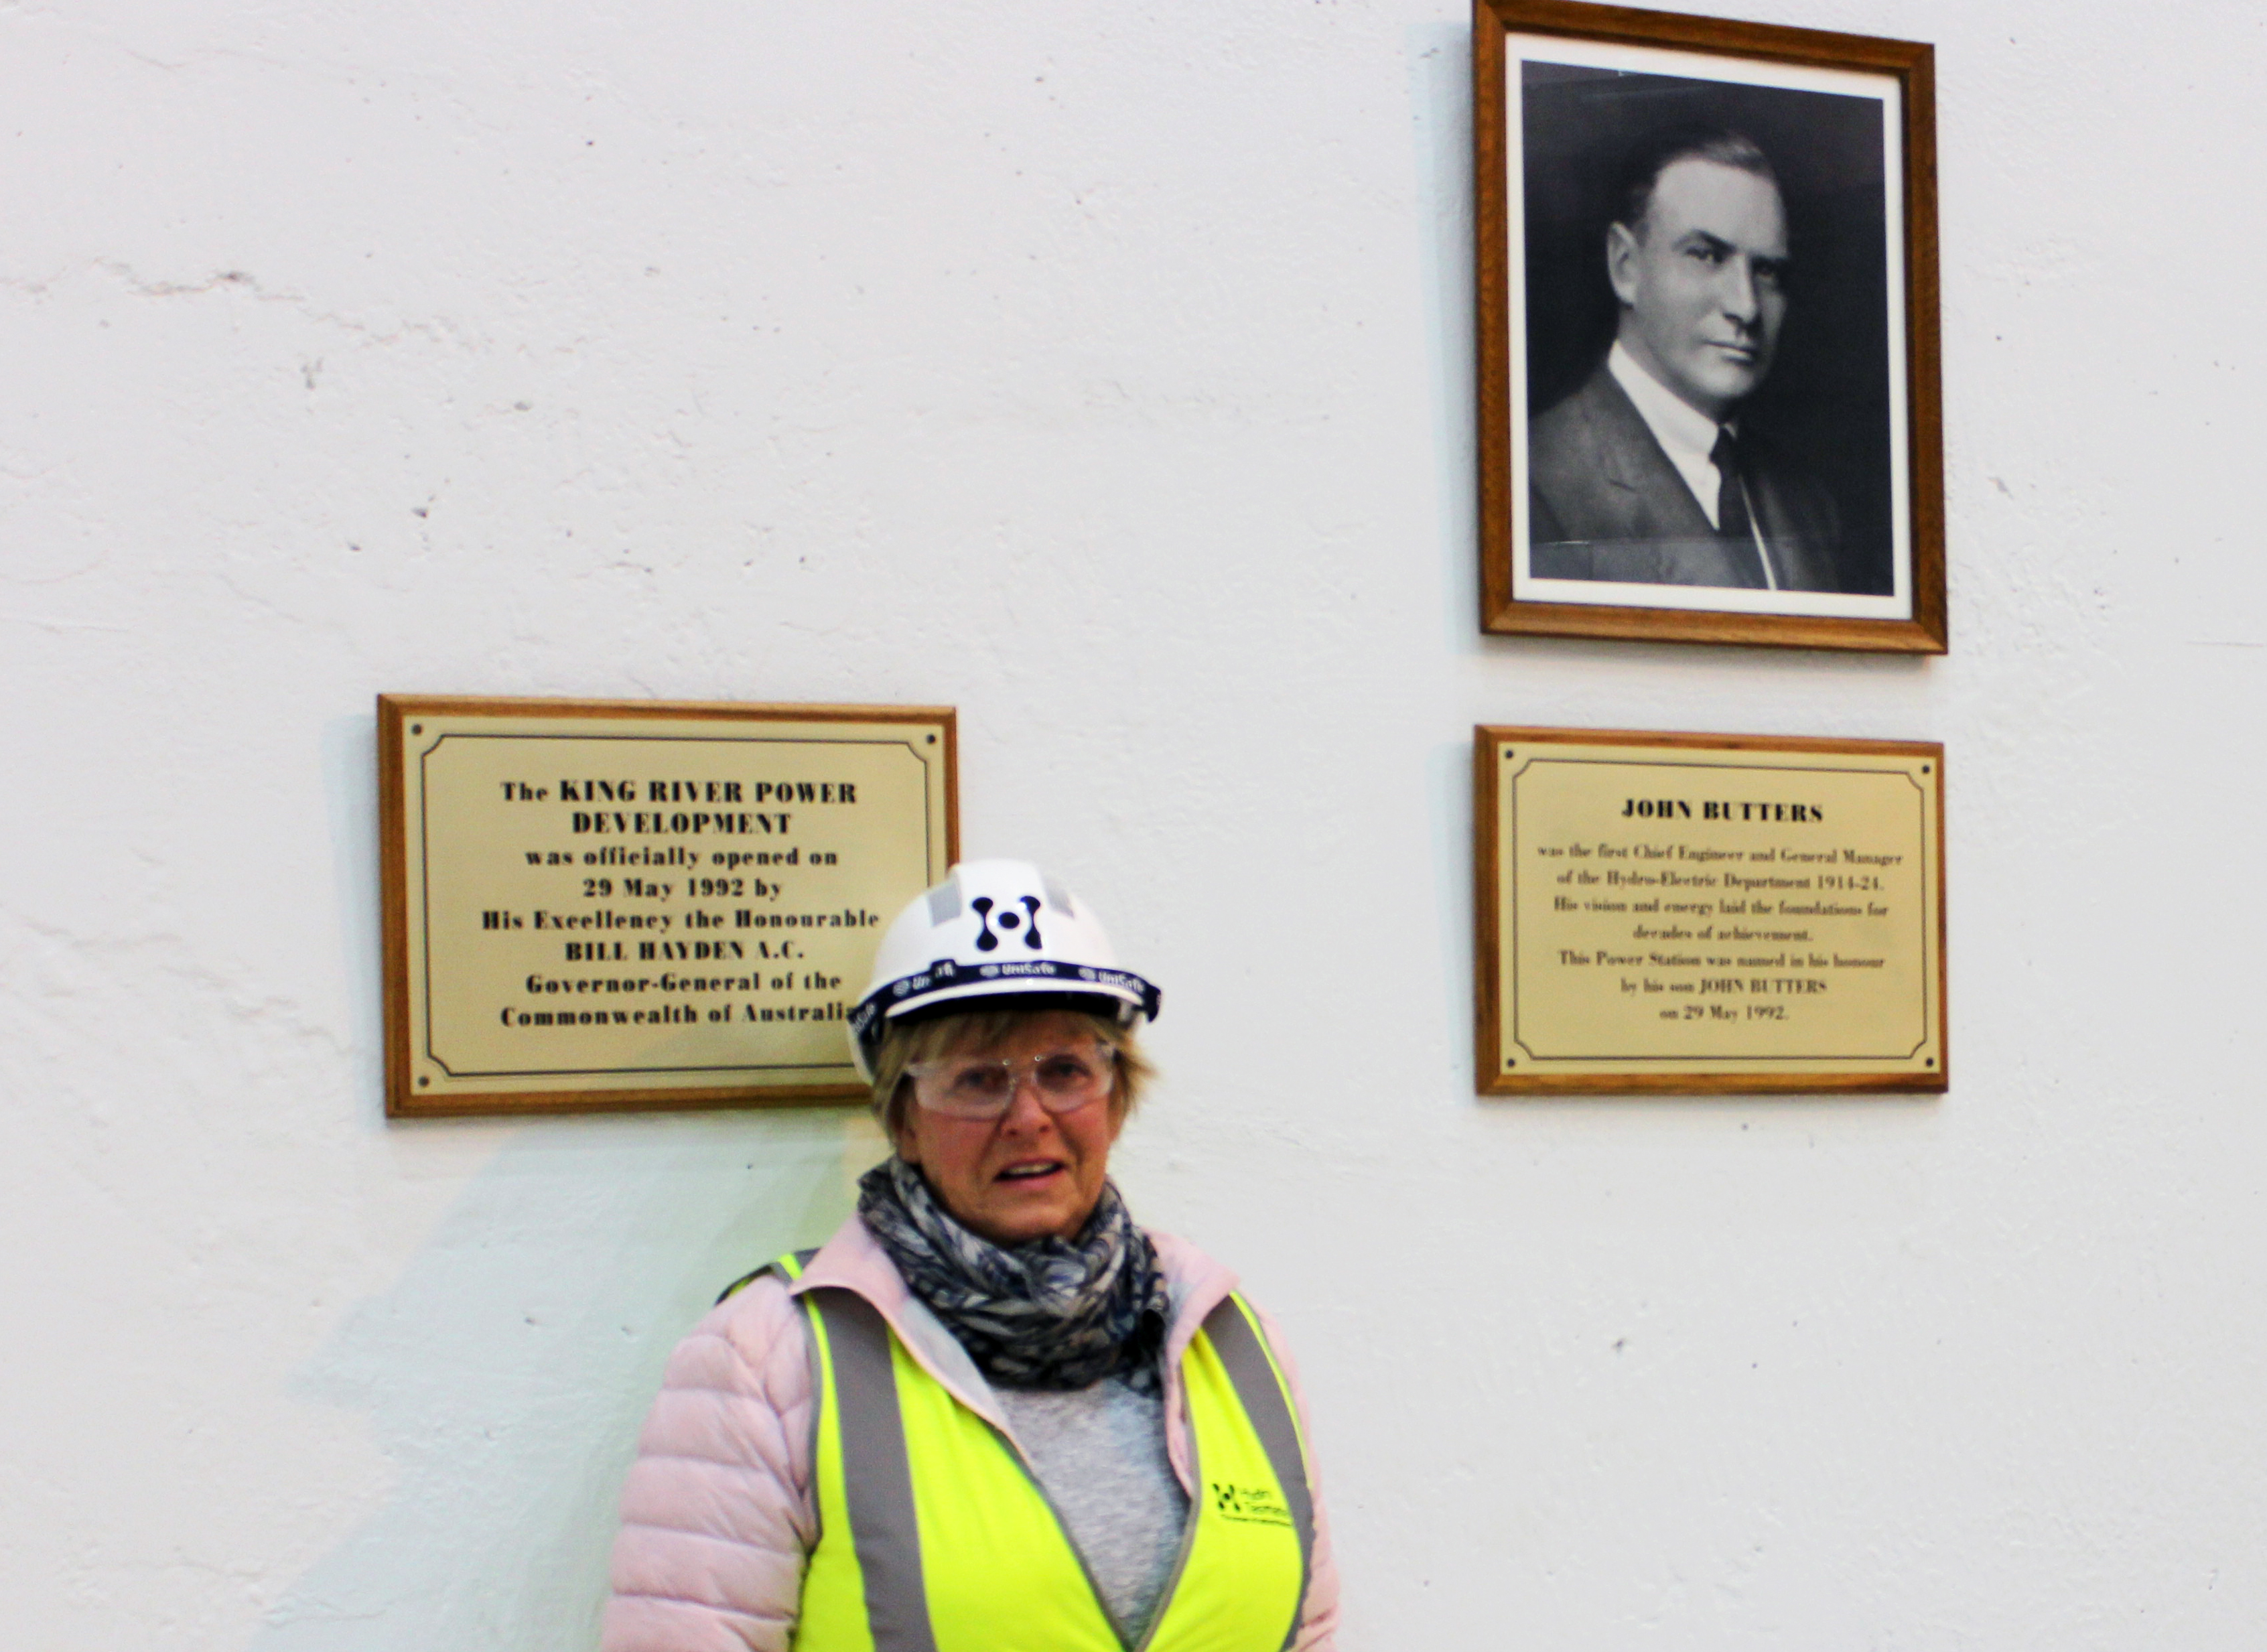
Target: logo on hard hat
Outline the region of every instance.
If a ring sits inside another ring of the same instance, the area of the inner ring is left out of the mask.
[[[1036,917],[1042,903],[1038,896],[1025,894],[1019,898],[1023,911],[1020,914],[1012,908],[1000,912],[996,921],[1000,929],[1010,935],[1021,929],[1025,944],[1031,951],[1042,950],[1043,943]],[[975,943],[978,951],[990,952],[1002,944],[1002,936],[993,930],[994,903],[991,897],[977,897],[970,902],[971,908],[979,916],[980,933]]]

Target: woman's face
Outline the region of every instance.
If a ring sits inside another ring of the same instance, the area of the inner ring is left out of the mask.
[[[913,1101],[895,1142],[899,1156],[918,1166],[945,1207],[963,1225],[995,1244],[1010,1245],[1049,1236],[1074,1238],[1092,1213],[1104,1185],[1108,1153],[1119,1129],[1109,1095],[1068,1113],[1052,1113],[1041,1105],[1034,1083],[1019,1082],[1006,1112],[993,1120],[959,1119],[935,1112]],[[1034,1014],[996,1047],[952,1052],[1019,1062],[1052,1051],[1088,1049],[1096,1042],[1091,1028],[1074,1015]]]

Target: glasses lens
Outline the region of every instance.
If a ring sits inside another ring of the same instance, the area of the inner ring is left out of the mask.
[[[961,1060],[938,1063],[934,1080],[939,1110],[984,1117],[1004,1110],[1012,1095],[1014,1078],[1006,1063],[996,1061]]]
[[[1098,1056],[1065,1051],[1039,1057],[1034,1061],[1036,1080],[1044,1101],[1077,1105],[1093,1098],[1106,1084],[1106,1070]]]

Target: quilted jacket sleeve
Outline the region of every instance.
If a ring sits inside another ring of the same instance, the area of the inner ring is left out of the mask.
[[[627,1480],[611,1570],[613,1594],[603,1621],[602,1652],[787,1652],[796,1620],[804,1561],[818,1536],[810,1463],[813,1405],[808,1331],[781,1281],[767,1274],[713,1311],[673,1351]]]

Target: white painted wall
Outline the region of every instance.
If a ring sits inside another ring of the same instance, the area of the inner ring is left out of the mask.
[[[2258,761],[2267,736],[2258,488],[2267,39],[2256,4],[1757,0],[1744,15],[1939,41],[1954,655],[1935,662],[1481,639],[1475,627],[1465,19],[1452,0],[376,5],[12,0],[0,32],[0,1270],[10,1345],[0,1389],[0,1592],[11,1648],[459,1652],[590,1647],[617,1479],[667,1347],[724,1279],[836,1222],[873,1139],[836,1112],[389,1127],[380,1118],[371,698],[379,690],[957,703],[968,847],[1061,868],[1170,991],[1155,1040],[1170,1081],[1120,1159],[1137,1209],[1229,1259],[1293,1329],[1311,1389],[1346,1576],[1348,1648],[2256,1648],[2267,1634],[2266,1250]],[[1941,738],[1948,745],[1955,1089],[1943,1100],[1478,1102],[1471,1092],[1467,749],[1479,720]]]

